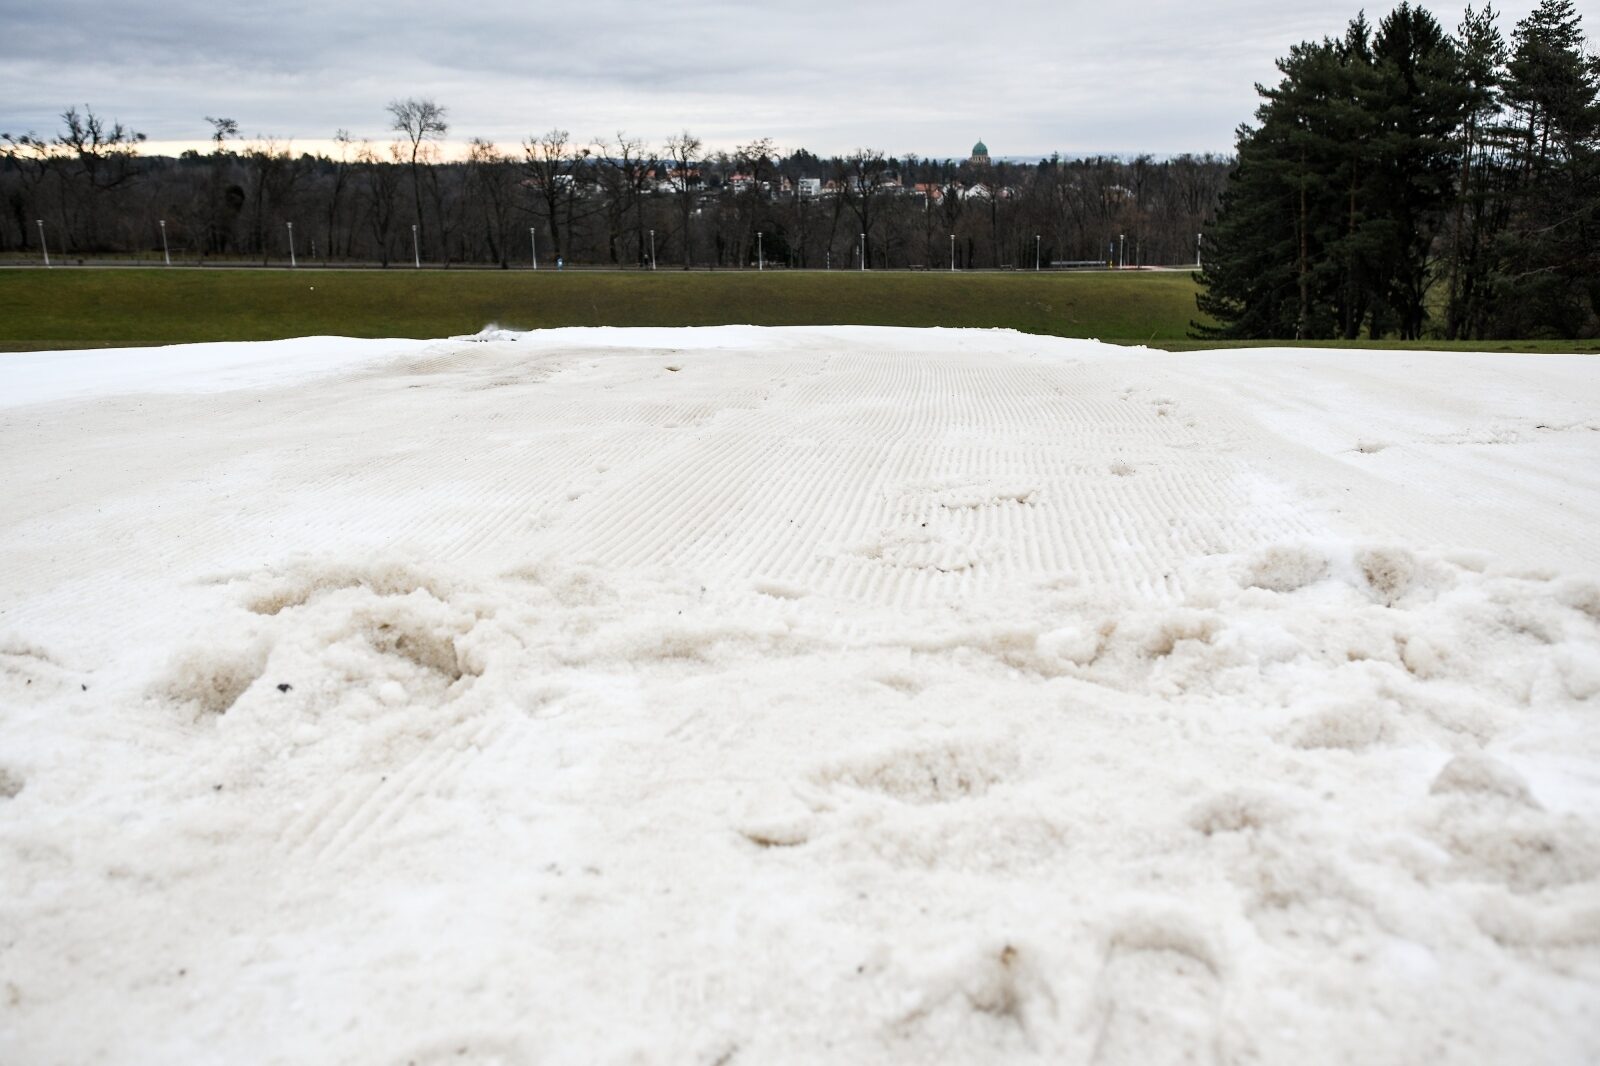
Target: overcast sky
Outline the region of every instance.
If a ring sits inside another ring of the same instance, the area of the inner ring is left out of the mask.
[[[0,0],[0,131],[54,133],[64,106],[86,104],[147,134],[158,146],[205,140],[207,114],[234,117],[246,137],[269,135],[314,149],[340,128],[377,140],[388,138],[385,103],[399,96],[430,96],[448,107],[451,140],[480,136],[507,145],[556,126],[584,141],[626,130],[656,143],[685,126],[717,149],[762,136],[825,154],[869,146],[897,154],[963,157],[980,136],[995,155],[1229,151],[1235,127],[1254,110],[1253,82],[1274,80],[1273,62],[1294,41],[1338,33],[1360,5],[1292,0],[1098,0],[982,0],[726,2],[722,0],[470,0],[387,0],[382,5],[348,0]],[[1533,3],[1505,0],[1501,24],[1506,36]],[[1600,25],[1600,0],[1577,4],[1591,36]],[[1448,28],[1459,22],[1461,4],[1429,7]]]

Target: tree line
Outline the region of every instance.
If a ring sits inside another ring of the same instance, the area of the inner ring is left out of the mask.
[[[1358,15],[1340,37],[1298,44],[1278,64],[1280,82],[1257,90],[1263,99],[1253,123],[1238,130],[1237,163],[1206,232],[1199,308],[1220,325],[1196,327],[1197,334],[1231,338],[1355,338],[1361,335],[1418,338],[1586,337],[1600,332],[1600,59],[1588,54],[1572,0],[1543,0],[1504,40],[1493,8],[1471,9],[1451,35],[1423,8],[1403,2],[1374,27]]]
[[[72,107],[62,114],[62,129],[53,136],[0,134],[0,252],[38,253],[41,221],[52,252],[63,256],[161,253],[162,241],[183,260],[284,262],[292,235],[299,261],[522,267],[557,263],[620,266],[856,268],[876,268],[1031,268],[1056,262],[1191,263],[1200,227],[1214,210],[1231,161],[1221,157],[1044,159],[1035,164],[895,157],[870,148],[826,159],[803,149],[780,151],[769,138],[714,153],[687,130],[653,146],[625,133],[582,143],[560,128],[526,138],[513,150],[472,138],[463,159],[442,159],[441,146],[451,128],[447,109],[432,99],[403,99],[388,105],[392,138],[376,143],[337,131],[333,151],[307,155],[269,136],[245,142],[234,118],[208,118],[211,147],[175,158],[141,156],[142,134]]]

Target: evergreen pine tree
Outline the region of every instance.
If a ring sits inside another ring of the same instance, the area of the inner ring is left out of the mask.
[[[1600,262],[1595,249],[1600,237],[1600,109],[1596,103],[1600,79],[1600,63],[1584,54],[1581,26],[1571,0],[1545,0],[1516,27],[1505,83],[1509,218],[1499,239],[1494,304],[1485,329],[1491,336],[1579,336],[1595,334],[1600,303]]]
[[[1255,122],[1238,131],[1238,162],[1205,239],[1209,251],[1197,306],[1218,325],[1194,327],[1197,335],[1224,338],[1382,337],[1421,338],[1439,309],[1439,330],[1449,337],[1593,335],[1600,331],[1600,61],[1585,54],[1573,0],[1546,0],[1516,28],[1509,58],[1491,8],[1468,10],[1454,39],[1425,10],[1403,1],[1374,29],[1359,15],[1340,38],[1296,45],[1278,65],[1283,78],[1272,88],[1261,87]]]
[[[1491,4],[1478,11],[1469,6],[1457,31],[1460,82],[1465,95],[1462,117],[1457,133],[1457,177],[1448,244],[1449,264],[1445,336],[1450,339],[1482,335],[1487,304],[1488,249],[1504,220],[1504,198],[1501,194],[1502,154],[1493,132],[1501,109],[1500,88],[1507,51]]]

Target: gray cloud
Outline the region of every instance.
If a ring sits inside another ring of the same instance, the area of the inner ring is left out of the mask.
[[[868,5],[846,0],[776,5],[716,0],[593,0],[583,3],[483,1],[468,5],[402,0],[376,5],[328,0],[260,0],[256,3],[59,0],[49,4],[0,0],[0,26],[8,43],[0,62],[0,130],[50,132],[65,105],[88,103],[159,140],[204,140],[206,114],[235,116],[245,133],[317,141],[341,127],[378,140],[387,137],[384,104],[398,96],[431,95],[449,107],[453,137],[483,136],[506,144],[557,125],[584,139],[625,129],[655,141],[687,126],[716,148],[761,136],[827,153],[869,144],[895,153],[959,156],[981,135],[997,154],[1226,150],[1255,105],[1254,82],[1274,79],[1273,61],[1295,40],[1337,34],[1358,8],[1303,0],[1230,0],[1209,4],[1146,0],[1117,4],[1076,0],[932,0]],[[1533,3],[1506,4],[1501,24],[1506,33]],[[1600,0],[1578,4],[1590,29],[1600,20]],[[1447,27],[1459,20],[1461,4],[1432,8]]]

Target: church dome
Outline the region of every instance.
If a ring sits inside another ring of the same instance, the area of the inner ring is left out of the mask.
[[[973,156],[988,156],[988,147],[980,140],[973,146],[972,153]]]

